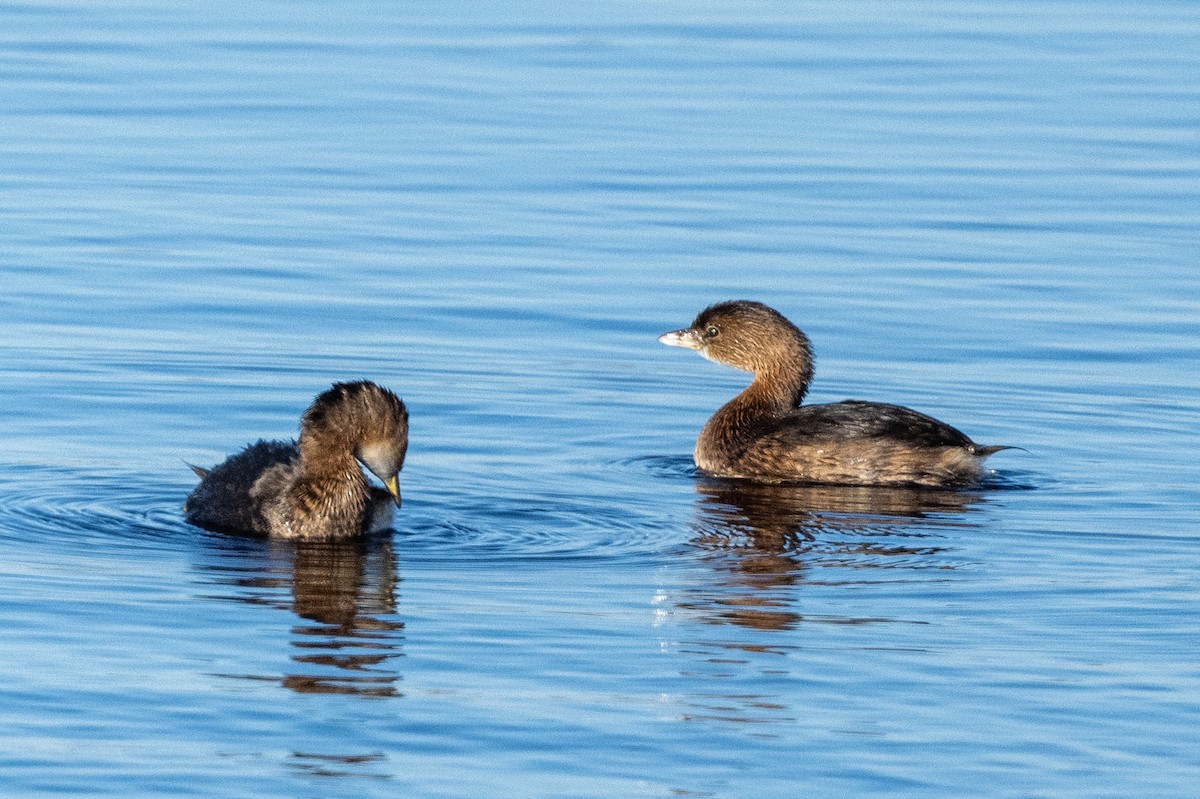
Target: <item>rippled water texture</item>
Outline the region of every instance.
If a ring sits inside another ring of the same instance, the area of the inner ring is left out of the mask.
[[[485,797],[1192,797],[1200,780],[1198,392],[1200,181],[1200,10],[1188,3],[638,3],[562,4],[142,3],[0,5],[0,796]],[[978,441],[1019,446],[988,461],[997,472],[976,490],[952,492],[756,487],[700,477],[689,458],[700,425],[747,377],[654,341],[715,300],[755,298],[781,309],[813,338],[818,360],[812,402],[856,397],[906,404],[950,422]],[[333,380],[373,378],[402,394],[413,416],[397,529],[361,543],[293,545],[211,533],[186,525],[179,510],[195,479],[185,463],[212,464],[256,437],[291,437],[302,409]]]

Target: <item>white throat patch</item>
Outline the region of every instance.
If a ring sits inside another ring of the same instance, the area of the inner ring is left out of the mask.
[[[390,448],[381,443],[373,443],[361,447],[357,453],[357,458],[373,473],[382,480],[386,480],[390,476],[389,472],[395,466],[391,463],[390,454]]]

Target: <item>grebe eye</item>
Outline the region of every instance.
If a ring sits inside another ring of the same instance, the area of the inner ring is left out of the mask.
[[[713,338],[719,335],[719,329],[715,326],[709,326],[705,332],[705,337],[709,338]]]

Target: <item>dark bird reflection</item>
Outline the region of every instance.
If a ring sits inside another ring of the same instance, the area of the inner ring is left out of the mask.
[[[263,564],[240,562],[231,578],[222,581],[243,589],[233,598],[253,604],[263,604],[290,610],[299,618],[290,631],[294,672],[275,678],[244,675],[254,679],[278,679],[285,687],[300,693],[342,694],[376,698],[401,696],[398,686],[401,676],[394,663],[402,654],[404,623],[395,618],[398,577],[396,558],[390,536],[346,541],[271,541],[225,538],[245,555],[251,552],[266,557]],[[213,567],[223,571],[229,567],[226,557],[223,566]]]
[[[689,606],[702,611],[703,620],[769,630],[788,629],[806,618],[794,610],[795,586],[803,582],[828,584],[865,582],[871,579],[865,573],[848,578],[845,570],[954,568],[938,556],[943,552],[938,527],[967,525],[965,514],[982,499],[977,493],[951,490],[761,484],[745,481],[704,478],[697,483],[697,518],[692,543],[721,578],[719,585],[688,600]],[[809,620],[843,623],[862,623],[887,619],[822,618]],[[821,580],[815,572],[822,567],[834,567],[829,576]]]
[[[393,618],[398,577],[390,538],[372,550],[366,542],[300,542],[295,548],[292,589],[294,613],[308,622],[293,627],[293,645],[303,653],[292,656],[295,662],[320,667],[323,673],[288,675],[283,685],[303,693],[343,693],[382,697],[398,695],[396,687],[400,675],[388,665],[399,656],[403,623]]]

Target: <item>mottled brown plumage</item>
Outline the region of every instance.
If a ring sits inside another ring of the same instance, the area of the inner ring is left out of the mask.
[[[339,383],[317,397],[301,418],[298,442],[258,441],[209,471],[193,467],[202,480],[183,506],[189,521],[200,526],[283,538],[328,539],[353,537],[391,524],[391,505],[400,506],[398,475],[407,452],[408,414],[404,403],[392,392],[371,382]],[[386,491],[369,485],[360,463],[385,483]]]
[[[695,464],[709,475],[770,481],[859,485],[953,486],[973,483],[981,476],[981,460],[1005,447],[981,447],[953,427],[911,409],[887,404],[857,401],[801,406],[813,375],[812,347],[806,335],[778,312],[758,302],[736,301],[715,304],[700,313],[689,328],[662,334],[660,343],[697,350],[705,358],[754,373],[752,384],[713,415],[701,432],[694,451]]]

